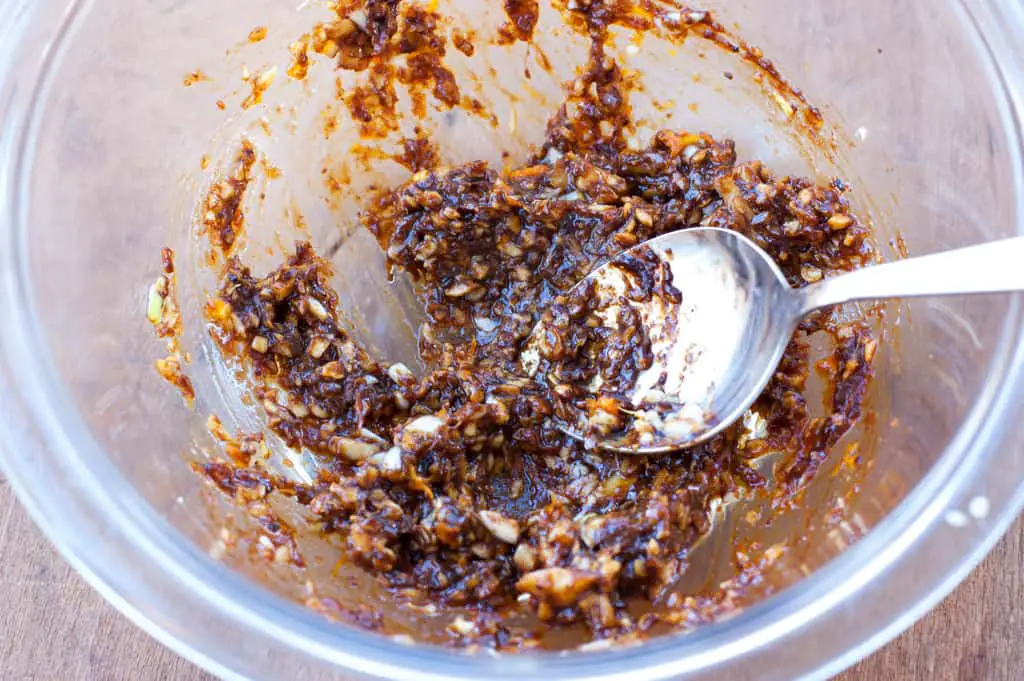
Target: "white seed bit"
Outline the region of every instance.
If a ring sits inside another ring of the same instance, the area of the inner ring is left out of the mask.
[[[364,9],[356,9],[348,15],[348,19],[352,21],[360,30],[365,32],[368,24],[368,18]]]
[[[472,634],[475,630],[475,624],[459,615],[453,621],[450,626],[452,630],[464,636]]]
[[[328,312],[321,302],[315,298],[311,297],[307,299],[307,305],[309,310],[312,315],[321,321],[328,319]]]
[[[274,552],[274,562],[280,564],[288,563],[291,559],[291,548],[287,545],[279,545]]]
[[[389,444],[389,442],[374,432],[366,428],[360,428],[359,431],[360,435],[367,439],[377,443],[385,446]]]
[[[523,250],[513,242],[509,241],[504,241],[499,246],[499,250],[505,255],[509,257],[516,258],[523,255]]]
[[[668,11],[670,12],[665,12],[656,17],[656,25],[660,27],[668,27],[672,28],[677,27],[682,23],[682,15],[680,11]]]
[[[499,322],[490,318],[482,317],[474,317],[474,324],[478,329],[487,333],[493,332],[495,330],[499,327]]]
[[[403,382],[414,378],[413,374],[405,364],[399,363],[395,363],[390,366],[387,372],[389,377],[396,383],[403,383]]]
[[[531,547],[524,543],[522,543],[517,546],[513,556],[513,560],[517,568],[520,572],[525,573],[532,571],[536,566],[536,557],[535,553]]]
[[[336,361],[332,361],[325,364],[321,367],[319,372],[322,377],[334,380],[344,378],[345,372],[340,362]]]
[[[823,277],[822,269],[809,265],[805,265],[801,267],[801,276],[807,283],[814,283],[820,281]]]
[[[737,445],[741,448],[745,447],[749,442],[764,438],[767,432],[767,421],[760,413],[752,409],[743,414],[742,423],[744,430],[740,435]]]
[[[402,468],[402,452],[400,447],[393,447],[386,451],[376,454],[367,460],[371,463],[386,471],[400,471]]]
[[[315,359],[320,359],[331,345],[325,338],[318,337],[312,340],[308,349],[308,354]]]
[[[827,222],[831,229],[838,231],[846,229],[853,223],[853,219],[849,215],[837,214],[830,217]]]
[[[547,164],[552,165],[565,156],[556,147],[550,147],[547,152],[543,160]]]
[[[496,512],[487,510],[483,510],[478,513],[481,522],[489,532],[501,541],[510,544],[517,544],[520,532],[519,522],[514,519],[508,518]]]
[[[302,402],[296,401],[288,405],[289,411],[297,418],[302,419],[309,416],[309,408]]]
[[[402,431],[409,432],[420,434],[432,434],[441,428],[446,422],[435,416],[429,415],[427,416],[422,416],[409,422]]]
[[[469,282],[461,281],[445,290],[445,294],[450,297],[457,298],[465,296],[475,290],[476,286]]]
[[[329,444],[330,448],[350,461],[354,463],[358,463],[368,459],[380,451],[378,447],[355,439],[338,436],[331,438]]]

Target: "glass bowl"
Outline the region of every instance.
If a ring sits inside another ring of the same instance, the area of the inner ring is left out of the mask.
[[[367,340],[389,357],[409,356],[415,345],[402,292],[382,300],[383,260],[368,237],[345,231],[368,184],[400,181],[405,170],[383,163],[339,193],[330,191],[323,177],[343,168],[348,129],[325,139],[323,128],[331,76],[328,68],[306,85],[281,80],[262,105],[241,111],[241,68],[288,67],[287,45],[322,16],[323,8],[269,0],[170,0],[101,3],[84,0],[9,0],[0,23],[0,203],[0,297],[9,317],[0,327],[0,403],[3,471],[39,525],[81,573],[127,616],[175,650],[224,678],[509,679],[772,679],[823,678],[853,663],[909,626],[972,569],[1018,513],[1024,499],[1022,314],[1018,295],[919,301],[890,306],[871,402],[877,417],[857,433],[862,464],[853,475],[832,456],[807,493],[812,502],[755,533],[764,547],[786,539],[799,547],[774,563],[736,617],[622,650],[504,655],[466,654],[385,638],[326,621],[301,605],[303,580],[223,548],[222,533],[234,510],[208,492],[187,462],[204,457],[206,413],[217,412],[230,427],[258,423],[215,358],[196,311],[210,283],[191,224],[200,191],[247,133],[283,171],[250,214],[250,252],[274,245],[285,215],[303,214],[313,242],[324,248],[340,235],[338,288]],[[731,55],[692,43],[673,54],[645,41],[636,66],[649,78],[647,91],[672,101],[659,124],[736,138],[741,158],[760,157],[777,169],[823,177],[836,172],[854,184],[853,204],[873,220],[885,255],[918,254],[1024,233],[1021,120],[1024,103],[1024,8],[995,0],[952,0],[923,4],[721,0],[707,6],[772,59],[837,129],[835,155],[823,155],[786,125],[785,116],[749,78],[725,88],[722,73],[750,74]],[[528,56],[523,45],[494,56],[498,70],[481,86],[492,98],[502,126],[491,133],[458,116],[435,134],[447,160],[521,158],[552,110],[536,103],[514,111],[501,92],[523,87],[517,71]],[[160,350],[145,319],[146,296],[164,245],[176,249],[198,402],[192,411],[151,370]],[[571,63],[574,46],[544,25],[537,39],[554,58],[555,72]],[[490,5],[454,2],[468,26],[484,26]],[[534,82],[539,98],[558,96],[558,77]],[[268,26],[268,38],[253,46],[245,38],[256,25]],[[184,88],[183,79],[198,68],[209,78]]]

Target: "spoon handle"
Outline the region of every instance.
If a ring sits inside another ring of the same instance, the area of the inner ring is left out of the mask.
[[[868,267],[822,281],[798,290],[801,316],[821,307],[860,300],[1020,291],[1024,291],[1024,236],[1007,239]]]

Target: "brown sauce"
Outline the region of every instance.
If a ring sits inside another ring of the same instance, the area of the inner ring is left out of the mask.
[[[803,322],[769,386],[753,408],[766,425],[756,436],[738,424],[703,446],[659,458],[630,457],[590,449],[555,428],[557,389],[523,377],[519,361],[524,342],[541,317],[559,320],[558,350],[547,359],[563,361],[569,348],[598,348],[578,355],[566,379],[570,386],[597,372],[624,379],[651,362],[642,334],[598,338],[586,322],[586,306],[565,293],[592,270],[638,243],[672,231],[707,225],[738,230],[767,250],[795,287],[859,266],[872,258],[869,230],[848,207],[844,185],[778,176],[757,160],[740,161],[731,141],[688,131],[662,130],[644,147],[633,149],[629,78],[605,52],[608,27],[616,23],[643,30],[654,26],[654,4],[576,1],[563,15],[592,41],[589,56],[548,125],[545,141],[525,164],[503,172],[480,162],[441,168],[427,138],[406,143],[402,162],[416,172],[407,183],[375,196],[361,215],[396,275],[411,276],[428,319],[420,334],[421,354],[430,371],[421,376],[368,354],[344,329],[330,282],[333,267],[304,242],[273,272],[255,275],[232,250],[242,226],[239,206],[255,157],[244,147],[233,170],[211,190],[204,228],[222,269],[220,289],[205,310],[223,355],[252,371],[252,394],[265,410],[269,428],[289,446],[311,450],[321,464],[317,482],[299,486],[263,469],[258,440],[224,439],[229,457],[200,467],[209,480],[265,521],[277,559],[302,564],[288,528],[265,507],[268,495],[296,499],[322,534],[341,539],[346,557],[406,602],[467,611],[448,629],[452,642],[512,649],[534,645],[553,627],[576,624],[594,639],[623,638],[694,620],[695,601],[673,593],[695,543],[710,530],[713,502],[766,483],[750,463],[769,451],[787,452],[780,479],[794,484],[810,475],[860,415],[876,344],[867,323],[820,313]],[[368,139],[396,130],[395,81],[429,95],[444,108],[459,105],[460,89],[442,63],[446,48],[435,12],[395,0],[338,4],[336,23],[318,27],[294,47],[293,76],[306,74],[309,48],[335,59],[339,69],[371,72],[369,84],[343,94],[350,113]],[[831,358],[822,364],[830,383],[826,418],[812,418],[804,394],[809,375],[809,337],[826,333],[832,340]],[[698,31],[727,49],[764,57],[722,31],[707,13],[678,12],[678,31]],[[507,22],[497,38],[529,41],[537,22],[537,2],[506,0]],[[356,620],[386,630],[384,622],[363,612]],[[472,44],[463,34],[456,49],[472,55]],[[766,73],[781,80],[767,61]]]

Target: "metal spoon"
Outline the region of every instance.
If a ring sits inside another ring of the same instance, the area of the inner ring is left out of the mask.
[[[781,270],[761,248],[737,232],[711,228],[697,228],[670,233],[636,246],[587,276],[576,288],[590,284],[607,307],[602,314],[606,324],[615,325],[617,315],[606,310],[631,306],[651,341],[655,364],[639,375],[620,408],[633,417],[625,428],[601,431],[592,427],[595,414],[605,419],[615,416],[581,408],[574,419],[561,419],[560,427],[568,434],[605,449],[635,454],[660,454],[689,447],[708,440],[742,417],[768,384],[801,318],[816,309],[859,300],[1018,291],[1024,290],[1024,236],[868,267],[796,289],[789,286]],[[656,256],[671,269],[671,284],[682,296],[673,302],[660,295],[639,303],[623,296],[623,259]],[[538,325],[523,354],[523,367],[537,379],[552,381],[547,376],[536,376],[540,362],[537,344],[542,325]],[[579,405],[600,393],[600,380],[578,388],[584,393]]]

